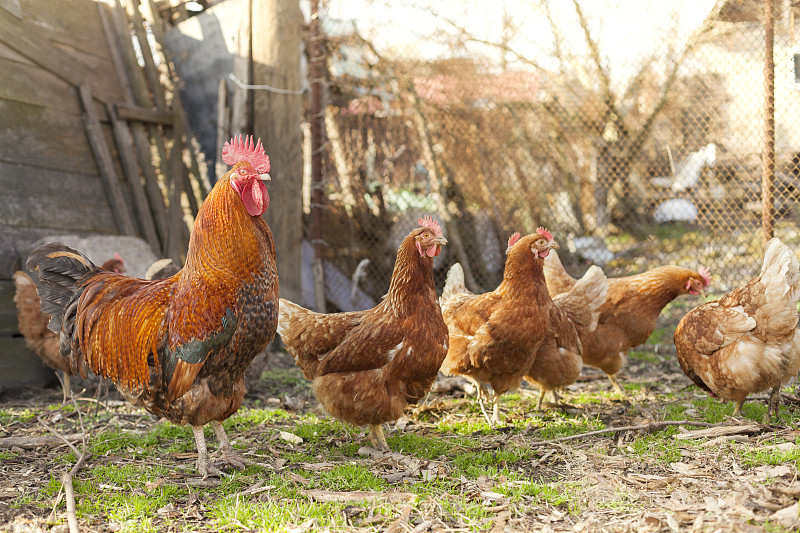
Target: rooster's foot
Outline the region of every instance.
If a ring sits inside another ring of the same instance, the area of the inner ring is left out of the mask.
[[[237,454],[231,445],[223,426],[220,421],[211,421],[210,423],[219,444],[218,454],[220,462],[229,465],[238,470],[243,470],[249,465],[254,463],[243,458]]]
[[[210,477],[216,477],[221,478],[224,473],[213,464],[209,460],[207,456],[203,462],[198,456],[197,468],[198,472],[202,475],[202,480],[206,480]]]
[[[243,470],[249,465],[253,464],[252,462],[245,459],[235,453],[232,450],[227,452],[225,451],[221,451],[219,459],[219,462],[225,464],[229,465],[238,470]]]

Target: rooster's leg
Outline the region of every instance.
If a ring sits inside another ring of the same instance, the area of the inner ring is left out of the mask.
[[[553,389],[552,392],[555,404],[557,405],[560,403],[560,399],[556,389]]]
[[[383,424],[370,424],[369,428],[369,438],[373,448],[386,452],[390,450],[390,449],[386,440],[382,425]]]
[[[212,428],[219,444],[220,459],[237,469],[242,470],[246,467],[249,462],[237,454],[232,447],[223,426],[221,422],[216,420],[210,422]]]
[[[213,476],[219,477],[222,473],[210,463],[203,430],[203,426],[192,426],[193,432],[197,447],[198,457],[196,466],[203,479]]]
[[[780,402],[780,386],[775,386],[772,390],[769,397],[768,404],[768,409],[765,415],[764,422],[766,423],[770,421],[772,416],[776,416],[778,413]]]

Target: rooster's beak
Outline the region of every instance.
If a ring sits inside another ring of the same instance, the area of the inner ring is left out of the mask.
[[[271,181],[271,176],[267,173],[263,173],[265,174],[260,174],[257,179],[258,179],[262,181]]]

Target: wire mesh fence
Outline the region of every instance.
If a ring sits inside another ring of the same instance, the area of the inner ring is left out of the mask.
[[[761,190],[764,129],[765,2],[744,0],[657,2],[626,0],[488,4],[484,2],[449,3],[399,8],[377,2],[360,4],[357,13],[332,0],[321,15],[327,47],[326,143],[323,170],[326,204],[321,238],[326,244],[327,299],[341,310],[379,300],[388,286],[397,246],[423,213],[442,221],[450,243],[435,264],[438,287],[454,261],[463,263],[470,288],[490,291],[502,278],[507,237],[515,231],[528,233],[547,225],[561,245],[561,257],[572,274],[581,274],[591,262],[601,265],[610,277],[635,273],[663,264],[711,267],[715,292],[727,290],[757,274],[761,257]],[[792,2],[774,0],[775,117],[775,234],[790,244],[800,242],[797,226],[800,185],[800,132],[795,125],[800,107],[800,43],[796,43]]]

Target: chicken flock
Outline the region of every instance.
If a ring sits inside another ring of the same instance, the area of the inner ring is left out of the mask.
[[[354,425],[367,426],[372,447],[388,450],[382,424],[398,420],[407,406],[422,400],[440,373],[463,376],[475,385],[481,409],[492,425],[501,421],[499,397],[528,380],[542,391],[536,408],[542,409],[544,395],[574,383],[585,364],[603,370],[618,393],[624,395],[617,378],[628,350],[647,341],[663,308],[678,296],[704,294],[711,284],[710,270],[664,266],[633,276],[610,279],[595,265],[577,280],[566,273],[555,251],[559,246],[551,232],[541,227],[529,235],[515,234],[509,239],[502,282],[492,291],[475,295],[467,289],[460,264],[452,265],[439,299],[434,282],[433,261],[447,241],[439,224],[426,215],[400,244],[387,293],[372,310],[322,315],[280,298],[272,232],[262,216],[268,207],[269,160],[260,141],[238,137],[225,144],[221,158],[233,168],[216,183],[197,215],[184,266],[146,280],[127,277],[121,262],[96,266],[85,255],[60,243],[47,243],[30,252],[26,267],[39,273],[36,283],[24,272],[15,273],[20,329],[39,356],[66,375],[92,373],[111,380],[131,403],[179,425],[192,425],[198,453],[196,468],[203,477],[220,475],[225,464],[240,469],[248,463],[233,450],[222,423],[242,405],[245,369],[278,333],[325,409],[333,416]],[[779,388],[800,371],[800,337],[797,332],[800,273],[795,255],[775,238],[767,244],[761,273],[742,287],[717,300],[700,305],[682,318],[674,337],[679,364],[692,381],[715,397],[736,402],[736,414],[748,394],[771,389],[768,415],[776,412]],[[221,463],[211,463],[202,427],[209,424],[217,438]],[[491,417],[482,404],[491,397]],[[150,270],[162,271],[161,262]]]

